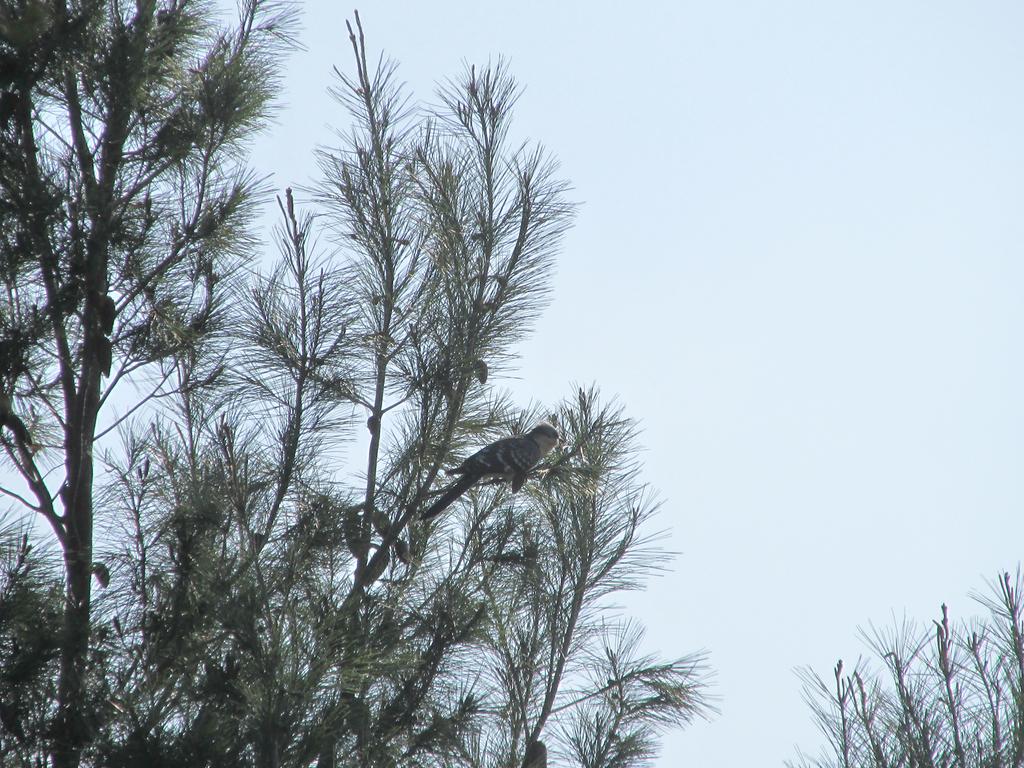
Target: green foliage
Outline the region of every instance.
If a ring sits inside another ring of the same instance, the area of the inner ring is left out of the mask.
[[[851,673],[845,673],[842,660],[836,665],[832,686],[811,671],[805,671],[806,696],[831,749],[815,760],[804,757],[799,765],[886,768],[994,768],[1020,765],[1024,758],[1024,580],[1019,570],[1014,578],[1004,572],[993,584],[990,594],[975,597],[990,612],[987,620],[958,624],[951,622],[944,604],[941,618],[925,629],[908,622],[893,631],[873,631],[867,638],[881,670],[862,660]]]
[[[69,578],[69,594],[85,598],[86,615],[58,606],[89,632],[55,635],[60,655],[77,663],[79,687],[70,689],[40,650],[37,678],[57,692],[58,705],[35,716],[49,731],[26,735],[24,759],[115,766],[514,766],[546,756],[585,766],[638,766],[655,754],[658,732],[706,713],[702,656],[663,661],[642,654],[640,627],[621,618],[610,601],[666,561],[649,526],[658,504],[639,478],[635,425],[591,387],[552,407],[516,407],[497,384],[549,296],[551,265],[573,210],[555,164],[541,148],[511,141],[511,111],[519,91],[503,65],[468,71],[442,88],[437,110],[412,108],[387,60],[370,70],[361,28],[350,31],[357,73],[340,76],[336,96],[353,117],[339,147],[319,153],[323,174],[305,210],[290,189],[279,201],[278,259],[265,270],[244,262],[253,244],[246,229],[258,186],[233,165],[242,140],[265,119],[275,71],[269,55],[290,20],[280,9],[248,4],[236,29],[216,32],[204,7],[178,3],[123,15],[115,4],[84,15],[77,57],[91,63],[71,86],[45,69],[22,74],[18,93],[54,101],[7,135],[25,159],[25,127],[74,173],[53,188],[81,190],[81,202],[62,199],[40,226],[36,202],[12,199],[6,263],[12,265],[6,333],[25,340],[7,360],[4,448],[30,488],[20,499],[50,520],[72,574],[88,553],[85,585]],[[443,486],[442,470],[486,441],[527,430],[542,417],[557,421],[566,439],[515,496],[502,484],[481,484],[435,521],[418,517]],[[36,462],[60,458],[73,480],[68,434],[95,439],[102,473],[88,475],[87,542],[66,522]],[[88,140],[121,125],[117,158],[99,142],[83,154],[44,124],[48,108],[71,110],[77,93]],[[126,416],[97,428],[99,410],[121,380],[141,387],[142,397]],[[99,209],[82,159],[115,173]],[[66,416],[69,403],[94,407],[95,422],[78,424]],[[83,370],[107,387],[89,401],[76,378]],[[96,359],[106,348],[115,364],[97,371]],[[76,248],[91,266],[80,274],[73,266]],[[73,750],[46,733],[73,734]],[[102,232],[102,258],[89,250]]]
[[[34,746],[45,740],[48,718],[52,715],[61,623],[61,583],[48,567],[47,558],[30,543],[27,531],[14,527],[5,527],[0,533],[0,757],[5,765],[30,765]]]
[[[0,309],[0,439],[5,467],[20,478],[2,491],[47,521],[63,552],[66,575],[56,705],[44,747],[56,767],[75,768],[109,708],[95,703],[89,685],[101,638],[92,635],[93,531],[98,521],[94,505],[95,443],[118,425],[103,409],[126,384],[138,391],[137,409],[173,392],[174,373],[188,368],[187,386],[214,380],[219,366],[208,354],[222,320],[221,307],[252,244],[245,233],[255,210],[260,185],[237,160],[246,141],[265,121],[276,83],[278,54],[290,43],[291,6],[245,0],[234,25],[216,26],[210,6],[188,0],[145,0],[126,6],[116,2],[45,3],[38,0],[1,0],[0,5],[0,274],[5,286]]]

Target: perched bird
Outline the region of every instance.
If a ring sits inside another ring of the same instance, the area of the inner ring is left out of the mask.
[[[481,480],[496,479],[510,480],[513,493],[517,492],[524,484],[530,471],[556,446],[560,438],[557,429],[547,422],[541,422],[525,435],[501,439],[484,447],[468,458],[450,473],[462,476],[449,486],[434,503],[421,514],[422,519],[430,519],[441,513],[471,487]]]

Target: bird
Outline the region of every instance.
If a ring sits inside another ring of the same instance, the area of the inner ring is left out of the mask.
[[[449,474],[462,476],[449,486],[421,515],[421,519],[432,519],[442,512],[471,487],[482,480],[499,479],[511,481],[511,491],[517,493],[526,481],[528,474],[560,441],[559,431],[549,422],[541,422],[524,435],[500,439],[484,447],[469,457]]]

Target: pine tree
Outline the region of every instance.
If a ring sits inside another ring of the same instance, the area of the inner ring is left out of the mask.
[[[879,667],[864,659],[850,672],[838,661],[831,685],[809,670],[805,671],[806,697],[829,746],[816,760],[804,756],[799,765],[825,767],[917,768],[947,766],[951,768],[1020,766],[1024,761],[1024,582],[1019,569],[1015,577],[1006,571],[991,586],[991,593],[975,595],[990,616],[977,622],[952,622],[946,605],[942,605],[940,618],[925,628],[907,622],[893,630],[878,630],[866,636]]]
[[[92,485],[103,543],[88,558],[100,588],[93,597],[79,694],[89,713],[74,754],[95,765],[338,766],[531,766],[558,763],[608,768],[644,765],[655,751],[659,731],[706,713],[703,656],[661,661],[642,653],[642,627],[619,616],[612,597],[666,562],[650,525],[659,503],[639,478],[635,425],[593,388],[581,388],[559,405],[516,405],[497,385],[550,294],[550,267],[573,210],[555,164],[542,148],[510,139],[512,109],[520,92],[503,64],[469,69],[440,89],[437,109],[415,108],[397,82],[395,65],[383,59],[371,68],[358,18],[349,32],[356,74],[340,74],[335,96],[351,113],[352,129],[319,155],[323,177],[314,189],[279,196],[278,259],[266,268],[245,256],[251,244],[233,208],[213,237],[185,248],[183,262],[140,294],[138,315],[112,349],[118,361],[138,347],[149,354],[131,371],[160,370],[147,397],[101,431],[103,472]],[[505,483],[480,483],[433,521],[419,516],[446,484],[443,471],[491,440],[524,432],[543,418],[556,422],[565,440],[514,495]],[[29,422],[32,375],[11,377],[11,411],[25,425],[27,458],[47,455],[42,418]],[[69,760],[44,731],[0,735],[0,754],[29,765],[48,751]],[[157,253],[187,230],[181,223],[145,241]],[[282,22],[253,19],[248,33],[280,34]],[[222,189],[250,200],[249,176]],[[18,459],[18,427],[3,434]],[[53,585],[42,580],[30,592],[39,601]],[[0,623],[0,644],[17,630]]]
[[[140,387],[139,406],[167,393],[173,371],[219,322],[219,282],[229,280],[250,247],[242,232],[254,211],[257,180],[235,161],[236,150],[265,122],[278,71],[274,58],[289,44],[292,13],[288,7],[247,0],[234,27],[218,28],[206,6],[186,1],[121,3],[3,0],[0,15],[0,253],[5,290],[0,315],[0,419],[4,452],[22,483],[3,490],[47,520],[63,552],[66,588],[54,722],[48,732],[54,766],[73,768],[93,731],[85,687],[90,644],[97,442],[117,425],[108,406],[119,389]]]

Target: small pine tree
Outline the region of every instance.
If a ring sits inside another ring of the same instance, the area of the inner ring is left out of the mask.
[[[828,750],[816,759],[802,757],[799,766],[852,768],[862,766],[873,768],[977,767],[1020,766],[1024,761],[1024,582],[1019,569],[1015,577],[1005,572],[994,582],[990,595],[977,595],[978,601],[990,612],[987,619],[972,623],[953,623],[944,604],[939,618],[927,629],[907,623],[893,631],[876,631],[866,638],[883,669],[877,670],[864,660],[847,673],[841,660],[834,669],[834,683],[828,683],[809,670],[804,672],[806,697],[828,742]]]

